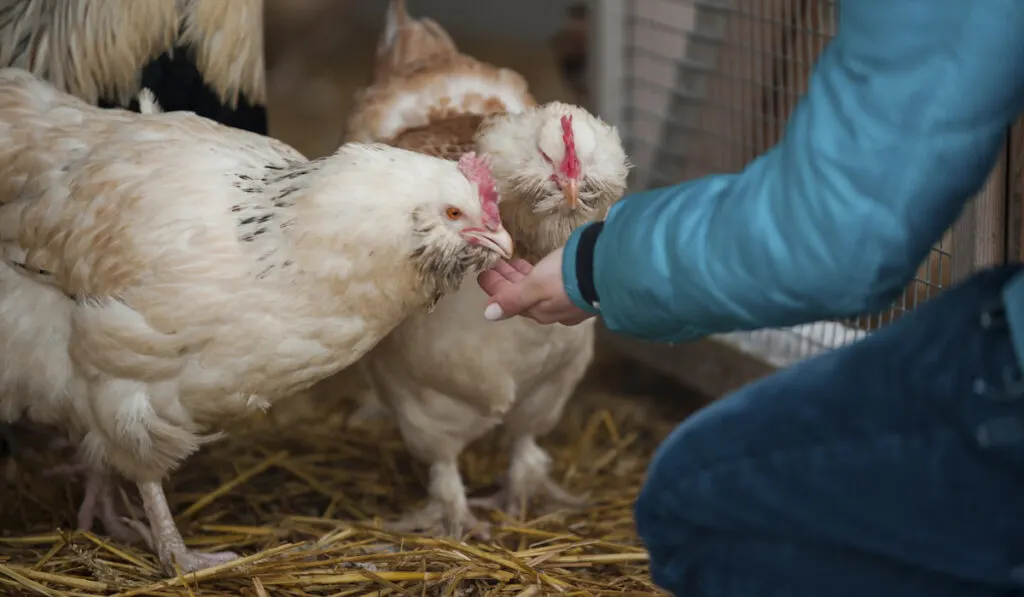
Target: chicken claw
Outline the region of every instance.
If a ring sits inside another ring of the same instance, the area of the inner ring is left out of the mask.
[[[429,534],[433,536],[445,536],[452,539],[459,540],[463,539],[464,534],[482,541],[490,541],[490,535],[489,524],[478,520],[469,510],[465,504],[460,508],[450,508],[447,516],[445,506],[439,500],[431,499],[425,507],[404,516],[397,520],[383,523],[382,528],[387,531],[400,534],[405,534],[417,532]]]
[[[523,509],[535,497],[544,503],[541,510],[548,512],[563,508],[579,508],[588,504],[589,494],[578,495],[568,492],[550,477],[551,457],[537,445],[532,437],[527,436],[518,439],[514,444],[507,478],[503,488],[491,496],[467,500],[470,506],[502,511],[511,518],[519,518]]]
[[[115,484],[108,473],[100,471],[89,471],[86,481],[85,494],[77,516],[78,531],[90,531],[97,516],[96,508],[100,509],[98,515],[107,535],[116,541],[130,544],[136,542],[141,538],[130,526],[124,523],[116,508],[116,499]]]
[[[546,474],[540,482],[540,495],[544,496],[537,498],[542,502],[541,511],[549,512],[564,508],[578,509],[587,506],[589,499],[589,494],[574,494],[569,492],[554,481]],[[510,492],[506,486],[491,495],[483,497],[469,499],[468,504],[472,507],[501,511],[510,518],[519,518],[523,511],[522,506],[529,498],[520,492]]]
[[[475,518],[469,508],[456,461],[453,459],[436,462],[431,465],[429,492],[430,500],[426,506],[395,521],[383,523],[384,530],[397,533],[425,532],[435,536],[442,535],[457,540],[462,540],[465,533],[480,540],[487,541],[491,538],[489,524],[484,523]]]
[[[208,553],[200,552],[187,548],[171,514],[161,483],[157,481],[138,482],[139,491],[142,497],[146,516],[149,521],[149,527],[136,520],[127,519],[123,520],[142,536],[152,551],[156,552],[161,562],[169,572],[175,572],[175,566],[188,573],[238,559],[238,554],[228,551]]]
[[[44,476],[85,476],[85,491],[77,515],[77,530],[84,532],[92,531],[96,518],[100,519],[107,535],[118,542],[129,543],[136,543],[140,538],[130,526],[124,523],[116,507],[116,484],[108,471],[81,462],[56,466],[42,472]]]

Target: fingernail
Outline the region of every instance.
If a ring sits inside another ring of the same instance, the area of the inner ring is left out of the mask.
[[[503,311],[500,305],[496,303],[490,303],[486,308],[484,314],[485,319],[491,321],[495,321],[500,319],[504,316]]]

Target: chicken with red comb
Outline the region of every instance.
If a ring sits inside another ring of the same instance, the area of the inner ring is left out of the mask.
[[[552,429],[592,358],[593,329],[591,322],[574,328],[538,325],[521,317],[493,324],[480,317],[488,298],[476,284],[468,284],[440,301],[433,313],[412,315],[360,362],[372,389],[363,396],[362,417],[379,407],[396,419],[412,456],[430,466],[429,498],[424,507],[386,525],[394,531],[423,531],[461,537],[466,530],[485,537],[489,530],[471,512],[456,461],[466,444],[503,424],[512,439],[512,457],[502,492],[476,504],[504,509],[509,514],[519,514],[519,505],[537,498],[544,506],[577,505],[583,502],[550,479],[551,459],[535,440]],[[517,256],[533,262],[564,244],[575,227],[601,218],[624,191],[629,166],[616,129],[580,107],[558,102],[536,105],[520,75],[461,54],[439,24],[429,19],[411,19],[401,0],[393,0],[380,42],[374,82],[360,93],[349,122],[348,139],[378,141],[458,161],[471,152],[487,158],[500,196],[500,217],[515,240]]]
[[[466,277],[512,255],[512,239],[497,219],[494,183],[484,160],[471,156],[457,163],[381,144],[346,144],[331,155],[313,161],[273,138],[221,125],[187,111],[145,114],[95,108],[18,68],[0,69],[0,355],[0,409],[4,419],[52,426],[78,448],[80,456],[95,473],[81,510],[86,514],[96,500],[108,521],[114,519],[107,473],[117,473],[137,485],[147,522],[132,521],[131,527],[156,553],[169,572],[190,571],[235,559],[234,552],[204,553],[186,546],[164,494],[161,481],[202,446],[220,435],[229,421],[272,405],[353,364],[408,316],[426,311],[462,285]]]
[[[485,225],[496,227],[501,227],[501,222],[498,201],[499,197],[495,181],[486,157],[481,157],[472,151],[463,155],[458,162],[458,167],[465,177],[478,186],[481,201]]]

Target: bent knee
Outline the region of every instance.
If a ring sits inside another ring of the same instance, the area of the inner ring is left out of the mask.
[[[649,570],[653,583],[672,594],[680,595],[685,594],[684,588],[687,576],[698,565],[706,543],[705,536],[707,531],[685,520],[672,516],[664,510],[654,494],[645,487],[636,504],[636,521],[638,534],[647,550],[649,557]]]
[[[635,516],[638,533],[645,544],[650,545],[675,542],[679,534],[685,533],[687,522],[679,517],[679,510],[695,499],[701,499],[691,491],[682,491],[687,479],[695,479],[700,473],[700,467],[697,460],[688,456],[692,448],[698,448],[691,441],[686,429],[681,424],[658,449],[649,467],[647,475],[635,505]]]
[[[635,505],[635,513],[638,530],[643,541],[674,541],[676,536],[685,532],[684,525],[717,526],[718,513],[723,508],[742,507],[722,485],[733,485],[731,477],[742,474],[742,470],[751,463],[751,455],[745,452],[742,439],[733,430],[731,409],[714,404],[692,416],[677,427],[659,447],[651,461],[643,487]]]

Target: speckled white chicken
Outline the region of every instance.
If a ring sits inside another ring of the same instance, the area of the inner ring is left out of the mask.
[[[141,110],[137,94],[143,86],[169,110],[187,110],[237,128],[267,135],[263,0],[94,0],[69,2],[65,0],[0,0],[0,66],[22,68],[95,106]],[[0,455],[13,450],[16,432],[0,423]]]
[[[231,553],[203,554],[186,548],[164,497],[162,479],[219,432],[223,423],[303,389],[355,362],[409,314],[433,305],[468,275],[511,253],[511,239],[500,223],[496,192],[486,163],[470,154],[456,163],[384,146],[346,145],[330,156],[311,162],[283,143],[182,112],[144,115],[92,107],[17,68],[0,70],[0,352],[0,421],[24,419],[66,430],[99,475],[112,470],[137,483],[149,525],[132,524],[166,564],[192,570],[236,557]]]
[[[430,465],[429,503],[422,509],[387,525],[398,532],[421,530],[459,536],[466,530],[485,537],[489,530],[472,515],[456,461],[464,446],[503,423],[512,440],[511,464],[501,493],[474,503],[502,508],[515,515],[519,505],[536,496],[564,506],[582,503],[550,479],[551,459],[534,439],[551,431],[593,357],[593,322],[574,327],[541,326],[521,317],[493,324],[482,317],[488,298],[475,283],[470,283],[440,302],[434,313],[412,315],[360,362],[375,395],[394,413],[412,455]],[[392,0],[378,52],[375,81],[360,96],[350,120],[349,139],[379,140],[425,153],[455,159],[469,151],[478,151],[490,159],[501,194],[501,217],[515,240],[517,254],[531,263],[565,243],[573,228],[601,217],[624,190],[629,166],[616,130],[582,108],[561,103],[535,105],[522,76],[460,54],[444,30],[430,19],[414,20],[405,11],[404,0]]]

